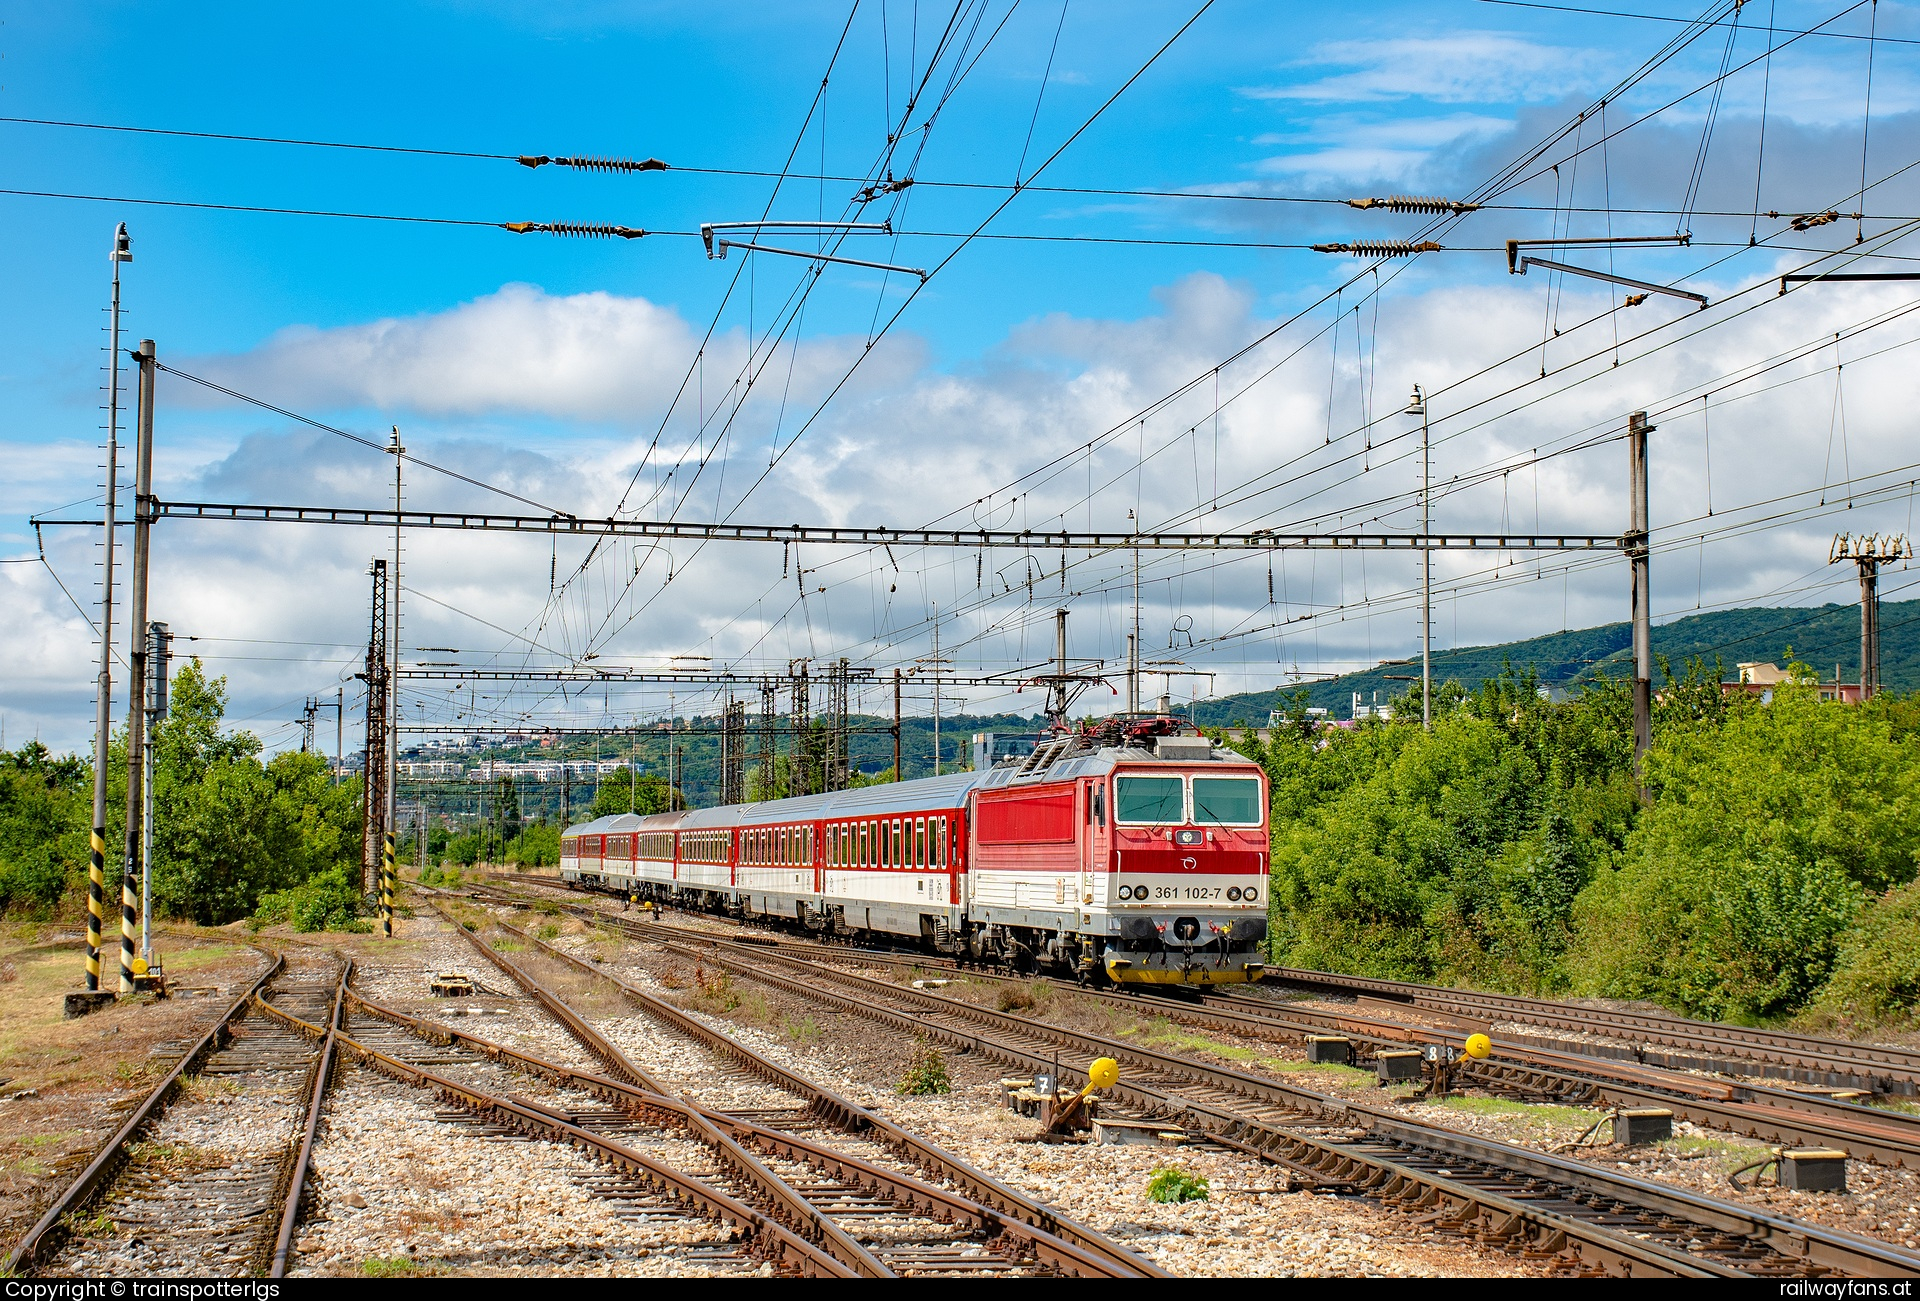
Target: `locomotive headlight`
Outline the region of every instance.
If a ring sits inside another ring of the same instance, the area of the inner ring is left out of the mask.
[[[1226,891],[1226,896],[1229,901],[1237,902],[1242,898],[1242,893],[1239,887],[1229,887]]]
[[[1120,901],[1129,901],[1133,896],[1133,890],[1131,886],[1127,885],[1122,885],[1118,887],[1117,896]]]

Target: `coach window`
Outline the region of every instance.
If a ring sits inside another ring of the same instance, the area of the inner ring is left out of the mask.
[[[938,830],[935,839],[935,867],[945,867],[947,859],[947,848],[948,820],[942,816],[938,821]]]
[[[915,826],[915,848],[914,861],[916,866],[925,867],[930,864],[927,841],[927,824],[925,819],[916,819]]]

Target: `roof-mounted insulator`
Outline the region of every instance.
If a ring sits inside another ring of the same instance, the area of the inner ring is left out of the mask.
[[[1347,205],[1357,209],[1382,209],[1390,212],[1416,214],[1459,214],[1479,210],[1479,204],[1434,197],[1394,195],[1384,198],[1373,197],[1346,200]]]
[[[533,156],[523,155],[518,157],[518,162],[525,167],[534,168],[549,164],[589,171],[612,172],[643,172],[669,170],[669,164],[654,157],[638,161],[622,158],[579,156]]]
[[[644,229],[615,225],[579,223],[551,223],[517,222],[501,224],[501,228],[517,234],[526,233],[547,233],[557,235],[593,238],[639,239],[649,234]]]
[[[1443,250],[1443,246],[1433,241],[1414,243],[1407,241],[1355,241],[1351,242],[1315,244],[1311,246],[1314,252],[1349,254],[1360,257],[1396,257]]]

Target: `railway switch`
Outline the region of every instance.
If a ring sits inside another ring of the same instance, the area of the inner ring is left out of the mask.
[[[1621,1146],[1636,1146],[1672,1139],[1672,1110],[1656,1108],[1618,1110],[1612,1117],[1613,1142]]]

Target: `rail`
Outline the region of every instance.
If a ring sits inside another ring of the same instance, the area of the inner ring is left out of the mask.
[[[187,1052],[145,1098],[35,1225],[24,1235],[6,1259],[4,1273],[11,1276],[35,1265],[67,1215],[83,1208],[105,1186],[125,1159],[127,1144],[141,1128],[159,1117],[183,1076],[193,1071],[218,1045],[234,1021],[242,1018],[262,988],[285,968],[285,957],[276,954],[267,970]]]

